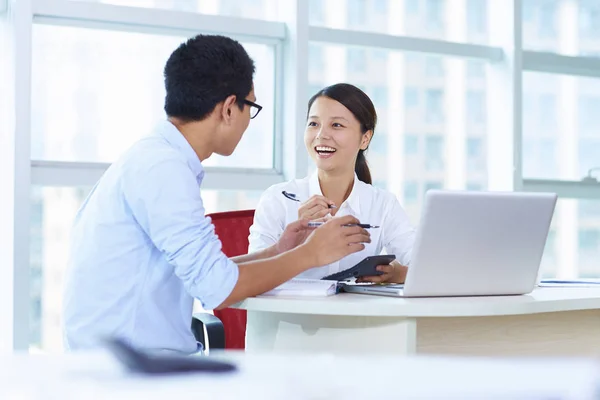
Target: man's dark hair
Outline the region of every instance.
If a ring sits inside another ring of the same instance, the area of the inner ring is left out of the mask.
[[[244,100],[252,90],[253,76],[255,69],[253,61],[240,43],[230,38],[216,35],[197,35],[183,43],[172,53],[165,65],[164,72],[166,95],[164,110],[169,117],[175,117],[186,122],[203,120],[212,112],[217,104],[223,101],[230,95],[235,95],[240,109],[244,107]]]

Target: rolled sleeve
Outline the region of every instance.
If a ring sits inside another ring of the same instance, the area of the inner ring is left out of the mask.
[[[131,179],[136,181],[124,182],[123,186],[126,202],[137,221],[154,245],[162,252],[189,294],[199,300],[205,309],[213,309],[219,305],[229,296],[238,280],[239,272],[237,265],[227,258],[221,250],[221,243],[215,233],[210,218],[206,218],[198,182],[194,174],[182,159],[166,159],[155,163],[142,173],[131,174]]]

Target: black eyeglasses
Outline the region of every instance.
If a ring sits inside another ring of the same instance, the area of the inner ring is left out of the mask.
[[[262,109],[262,106],[259,105],[249,100],[245,99],[243,100],[244,104],[248,105],[251,107],[250,112],[250,118],[253,119],[257,116]]]

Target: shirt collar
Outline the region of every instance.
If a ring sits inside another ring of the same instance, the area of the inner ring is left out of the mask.
[[[185,158],[189,166],[192,170],[197,178],[202,178],[205,173],[200,160],[195,152],[183,135],[170,121],[166,120],[160,124],[157,130],[157,134],[164,138],[170,145],[181,153]]]
[[[354,176],[353,186],[351,192],[349,196],[345,202],[355,214],[360,212],[360,204],[359,197],[360,199],[359,188],[359,180],[356,174]],[[309,183],[309,197],[315,195],[323,195],[320,186],[318,175],[318,171],[316,171],[310,176]]]

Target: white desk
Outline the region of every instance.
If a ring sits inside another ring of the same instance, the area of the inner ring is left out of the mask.
[[[78,399],[143,400],[184,399],[230,399],[291,400],[347,398],[352,399],[395,399],[399,398],[422,399],[544,399],[552,398],[586,400],[595,398],[593,394],[600,376],[599,364],[583,360],[499,360],[409,357],[399,359],[393,356],[278,355],[219,355],[236,360],[240,371],[230,374],[214,376],[204,374],[168,377],[135,376],[124,372],[112,357],[102,353],[92,354],[45,356],[8,355],[0,356],[0,400]]]
[[[251,298],[235,306],[248,311],[246,351],[269,351],[273,350],[294,351],[376,353],[474,355],[505,356],[544,355],[561,356],[565,355],[600,356],[600,288],[538,288],[531,295],[498,297],[442,298],[421,298],[409,299],[353,294],[340,294],[332,297],[310,298],[287,298],[267,297]]]

